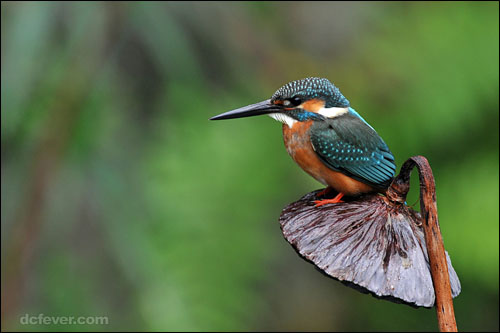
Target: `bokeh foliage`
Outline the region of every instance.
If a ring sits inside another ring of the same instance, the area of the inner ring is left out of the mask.
[[[498,330],[499,249],[498,166],[499,23],[497,2],[418,3],[220,2],[117,3],[2,2],[1,113],[2,330],[436,330],[435,311],[388,303],[353,291],[327,278],[299,258],[281,236],[277,220],[282,206],[321,186],[295,166],[283,148],[280,125],[266,117],[211,123],[209,116],[268,98],[283,83],[311,75],[330,78],[363,116],[385,138],[399,165],[412,155],[425,155],[435,172],[441,227],[446,247],[462,283],[462,293],[454,302],[460,330]],[[25,314],[58,316],[109,316],[109,326],[19,325],[19,316]],[[417,182],[408,202],[417,200]]]

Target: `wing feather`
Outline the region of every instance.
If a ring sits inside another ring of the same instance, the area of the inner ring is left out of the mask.
[[[343,173],[353,178],[378,188],[386,188],[391,182],[394,176],[396,167],[393,156],[388,147],[383,140],[375,131],[375,130],[359,117],[351,113],[342,116],[320,122],[316,122],[311,128],[310,134],[311,142],[316,153],[325,164],[332,169]]]

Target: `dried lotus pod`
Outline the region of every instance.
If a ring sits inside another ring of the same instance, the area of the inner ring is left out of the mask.
[[[312,263],[327,275],[363,292],[368,292],[376,297],[417,307],[432,307],[435,303],[435,295],[422,223],[421,215],[406,205],[403,200],[409,188],[409,173],[405,180],[407,185],[400,196],[395,195],[401,188],[401,178],[393,183],[393,191],[387,196],[376,194],[359,197],[344,202],[316,207],[314,201],[318,199],[316,195],[319,191],[308,193],[299,200],[287,206],[280,215],[280,224],[285,239],[293,246],[300,256]],[[446,254],[452,297],[458,296],[461,289],[458,277],[451,264],[450,257]],[[338,194],[332,191],[327,197],[332,197]]]

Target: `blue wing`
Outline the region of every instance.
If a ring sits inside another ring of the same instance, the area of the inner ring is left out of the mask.
[[[310,133],[311,142],[316,153],[325,164],[332,169],[343,173],[353,178],[378,188],[385,188],[389,186],[394,176],[396,166],[394,162],[394,158],[388,147],[379,135],[361,118],[355,114],[351,113],[347,114],[320,122],[316,122],[311,128]]]

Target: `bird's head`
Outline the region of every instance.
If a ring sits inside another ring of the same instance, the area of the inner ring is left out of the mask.
[[[349,102],[329,80],[324,78],[311,77],[304,79],[290,82],[277,90],[270,99],[221,114],[209,119],[214,120],[238,118],[267,114],[277,120],[290,126],[297,122],[312,120],[323,120],[326,118],[332,118],[348,112],[349,106]]]

